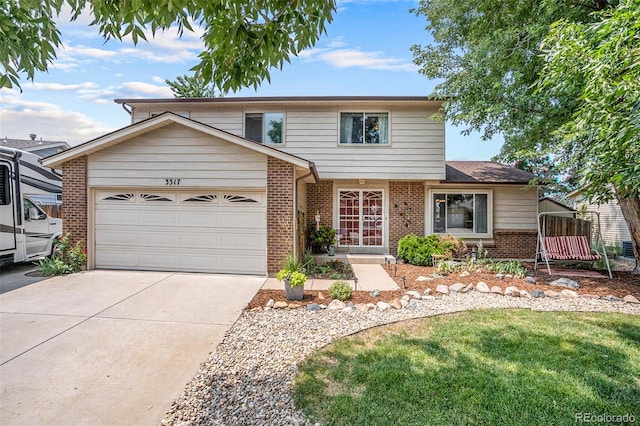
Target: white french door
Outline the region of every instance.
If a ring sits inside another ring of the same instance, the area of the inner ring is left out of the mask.
[[[339,209],[338,216],[338,242],[340,246],[380,247],[384,246],[384,202],[382,190],[338,190],[338,197]]]

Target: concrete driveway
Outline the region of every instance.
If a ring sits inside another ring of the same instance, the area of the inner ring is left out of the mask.
[[[0,424],[95,425],[131,424],[142,425],[158,425],[174,400],[221,340],[224,334],[266,279],[262,277],[151,272],[91,271],[47,280],[0,295]]]

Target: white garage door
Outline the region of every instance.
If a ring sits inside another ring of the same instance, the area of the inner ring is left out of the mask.
[[[98,190],[95,197],[95,267],[102,268],[249,274],[266,274],[266,197],[264,192],[253,192],[226,190],[183,191],[137,190],[104,191]]]

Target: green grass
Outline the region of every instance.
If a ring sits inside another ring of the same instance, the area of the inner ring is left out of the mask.
[[[629,413],[640,419],[640,317],[620,314],[570,313],[546,313],[523,310],[483,310],[429,318],[382,327],[339,340],[317,352],[300,365],[294,392],[296,406],[312,418],[330,425],[575,425],[575,413],[623,415]]]

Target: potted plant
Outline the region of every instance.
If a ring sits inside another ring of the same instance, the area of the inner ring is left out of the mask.
[[[332,256],[335,254],[336,237],[336,230],[326,225],[320,225],[317,229],[313,228],[310,233],[310,244],[314,253],[321,253],[325,252]]]
[[[293,256],[289,254],[281,270],[277,274],[277,279],[285,284],[285,297],[289,300],[302,300],[304,296],[304,285],[308,277],[301,270],[301,266],[298,260]]]

